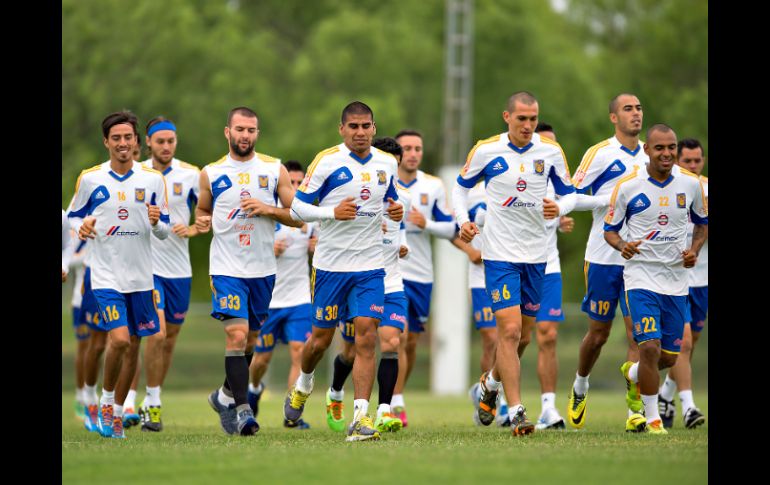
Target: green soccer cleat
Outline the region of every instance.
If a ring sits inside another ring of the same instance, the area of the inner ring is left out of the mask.
[[[384,413],[376,419],[374,426],[380,432],[396,432],[400,430],[403,426],[402,421],[398,417],[391,413]]]
[[[640,393],[639,384],[632,382],[629,377],[628,372],[633,363],[632,361],[627,361],[621,366],[620,370],[626,382],[627,391],[626,398],[627,407],[634,413],[640,413],[643,408],[643,404]]]
[[[667,435],[668,431],[664,427],[661,419],[657,419],[647,424],[646,432],[650,434],[663,435]]]
[[[586,411],[587,393],[582,395],[577,394],[572,387],[569,399],[567,412],[569,424],[574,428],[579,429],[584,427],[586,416]]]
[[[644,415],[637,413],[635,413],[628,417],[626,422],[625,431],[635,433],[644,432],[647,426],[647,421]]]
[[[161,406],[150,406],[141,409],[144,419],[141,428],[142,431],[146,431],[159,432],[164,428],[161,419]]]
[[[380,440],[380,433],[374,426],[370,417],[365,415],[358,420],[352,423],[348,426],[346,441],[350,442],[370,440]]]
[[[326,413],[327,423],[330,429],[337,432],[341,432],[345,431],[344,408],[344,402],[335,400],[330,397],[330,390],[327,390],[326,397]]]

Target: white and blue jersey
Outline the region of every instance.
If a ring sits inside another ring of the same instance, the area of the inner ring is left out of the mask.
[[[691,322],[691,329],[695,332],[699,332],[703,330],[708,311],[708,241],[705,241],[699,253],[695,266],[689,270],[688,275],[689,288],[688,303],[688,316],[687,321]],[[706,202],[708,202],[708,178],[700,175],[700,180],[703,186]],[[688,225],[688,243],[691,244],[694,225],[691,221]]]

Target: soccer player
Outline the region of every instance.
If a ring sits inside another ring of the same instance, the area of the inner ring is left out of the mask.
[[[110,155],[110,160],[82,172],[77,183],[69,217],[76,220],[79,238],[93,238],[91,250],[91,283],[101,318],[99,326],[107,330],[109,337],[105,357],[103,390],[100,402],[98,421],[100,433],[106,437],[124,438],[122,405],[128,391],[130,379],[123,388],[115,389],[123,362],[128,368],[128,376],[133,375],[139,339],[156,333],[160,330],[152,294],[151,235],[164,240],[168,235],[168,223],[167,196],[164,178],[159,172],[143,167],[132,159],[132,151],[136,141],[136,116],[124,111],[110,114],[102,122],[104,144]]]
[[[140,369],[138,365],[124,407],[125,415],[124,426],[128,427],[142,421],[142,431],[161,431],[163,427],[161,416],[161,388],[169,369],[175,345],[189,306],[192,273],[189,254],[189,238],[198,235],[195,225],[189,225],[192,210],[198,199],[200,169],[175,158],[178,139],[175,124],[170,120],[158,115],[146,124],[146,141],[151,157],[143,162],[143,166],[157,170],[163,174],[169,189],[169,206],[171,233],[165,240],[152,239],[154,294],[161,330],[148,338],[144,355],[146,374],[146,397],[139,409],[139,415],[134,413],[136,392]]]
[[[85,246],[87,242],[78,240],[74,243],[75,249],[69,264],[70,272],[74,271],[75,277],[73,284],[73,292],[71,301],[72,311],[72,323],[77,345],[75,357],[75,371],[76,391],[75,408],[76,416],[80,419],[85,420],[86,413],[85,384],[85,359],[91,332],[85,321],[81,320],[81,309],[83,300],[84,266]],[[70,230],[71,238],[77,238],[76,234]]]
[[[66,281],[67,276],[69,272],[69,267],[74,248],[74,244],[72,240],[70,231],[71,227],[67,217],[66,212],[62,209],[62,284]]]
[[[479,420],[486,426],[495,418],[497,393],[502,383],[509,406],[510,427],[513,435],[524,435],[534,432],[536,426],[528,420],[520,395],[520,366],[518,350],[523,320],[531,328],[540,307],[544,274],[547,257],[545,220],[567,214],[574,207],[576,199],[563,152],[557,143],[534,132],[538,120],[539,105],[534,96],[521,90],[510,97],[502,117],[508,125],[508,131],[479,142],[472,149],[454,187],[452,198],[462,240],[469,243],[479,232],[477,226],[469,220],[467,200],[468,192],[479,180],[484,179],[486,185],[487,207],[482,255],[484,261],[486,288],[491,298],[498,331],[495,365],[480,378]],[[556,202],[545,197],[549,181],[553,184],[555,192],[563,198]]]
[[[659,392],[659,411],[665,428],[672,428],[675,415],[674,395],[678,386],[684,424],[689,430],[705,423],[705,417],[695,404],[692,392],[692,374],[691,361],[693,352],[705,323],[708,306],[708,241],[704,241],[695,266],[688,273],[689,292],[687,302],[687,309],[680,354],[676,362],[669,372]],[[708,178],[701,175],[704,164],[703,147],[698,140],[690,138],[679,141],[677,148],[679,166],[699,176],[708,203]],[[692,241],[694,225],[691,221],[688,225],[688,241]]]
[[[399,376],[395,389],[392,403],[393,411],[402,421],[404,426],[408,425],[403,392],[416,360],[416,346],[429,316],[434,274],[432,256],[431,235],[451,240],[455,235],[455,223],[447,206],[446,193],[442,180],[419,169],[423,156],[423,141],[421,133],[414,130],[402,130],[394,137],[403,149],[403,159],[399,167],[399,183],[410,191],[411,197],[411,208],[406,217],[407,242],[411,250],[410,257],[402,263],[404,289],[408,304],[408,326],[404,352],[407,360],[399,363]]]
[[[384,266],[382,226],[384,211],[395,223],[403,219],[403,205],[396,202],[397,161],[394,157],[370,146],[376,130],[372,110],[363,102],[355,101],[343,108],[339,130],[344,142],[319,153],[309,167],[305,179],[297,192],[291,209],[292,217],[307,222],[320,220],[320,234],[313,260],[312,291],[312,333],[303,350],[301,371],[296,383],[287,395],[284,406],[284,417],[294,423],[301,417],[305,403],[313,388],[314,370],[333,338],[336,324],[343,315],[354,320],[356,355],[352,370],[354,389],[354,417],[348,428],[346,441],[377,440],[380,436],[367,412],[374,379],[376,327],[384,315]]]
[[[638,360],[638,348],[632,337],[630,315],[624,296],[623,268],[626,261],[604,242],[603,221],[608,211],[607,204],[611,193],[620,178],[645,168],[648,158],[639,139],[642,128],[643,112],[639,99],[633,94],[623,93],[614,97],[609,104],[609,119],[614,124],[615,135],[587,149],[572,181],[578,192],[589,193],[601,201],[602,205],[593,209],[593,222],[586,249],[584,269],[587,287],[581,309],[588,315],[589,327],[581,343],[576,377],[570,391],[567,413],[568,421],[572,427],[580,429],[585,425],[587,397],[590,373],[610,333],[612,323],[619,302],[625,323],[628,345],[627,360]],[[630,415],[637,410],[628,410]]]
[[[264,387],[262,379],[268,368],[276,343],[282,341],[289,346],[291,365],[288,377],[288,388],[295,382],[299,374],[302,349],[311,332],[310,284],[308,256],[313,253],[317,239],[316,229],[314,223],[308,223],[299,228],[276,223],[274,250],[277,264],[276,278],[269,307],[268,317],[261,329],[254,348],[254,356],[250,365],[250,379],[247,399],[256,418],[258,411],[258,406]],[[295,160],[288,160],[283,164],[286,168],[294,191],[302,183],[305,173],[299,162]],[[307,429],[311,426],[301,419],[292,424],[284,418],[284,426]]]
[[[247,400],[249,366],[260,327],[266,318],[275,280],[276,266],[274,251],[275,222],[298,227],[300,225],[291,219],[288,207],[292,204],[293,193],[288,172],[278,159],[254,151],[254,146],[259,134],[257,113],[247,107],[237,107],[230,110],[224,134],[229,146],[229,153],[217,162],[208,165],[200,172],[200,191],[196,214],[198,232],[214,231],[210,252],[210,284],[212,291],[212,309],[211,316],[221,321],[226,335],[225,358],[226,377],[223,386],[209,394],[208,403],[219,414],[221,427],[227,434],[254,435],[260,429]],[[279,199],[284,208],[275,207]]]
[[[406,337],[405,333],[407,304],[400,267],[400,258],[406,257],[409,251],[404,223],[392,221],[386,213],[382,240],[385,263],[385,306],[384,317],[377,329],[381,355],[377,377],[379,392],[378,406],[374,426],[380,432],[390,431],[397,432],[403,427],[402,421],[392,413],[391,404],[394,389],[399,372],[399,352]],[[326,394],[327,423],[332,430],[344,431],[343,401],[344,397],[343,384],[352,370],[355,357],[355,326],[352,320],[345,318],[340,320],[340,329],[343,340],[343,350],[335,357],[332,383]],[[392,137],[374,139],[372,146],[394,156],[400,165],[403,152],[401,147]],[[397,183],[396,187],[399,199],[404,206],[404,212],[409,212],[410,196],[409,191]]]
[[[620,368],[627,385],[626,399],[629,409],[640,411],[643,407],[645,415],[634,414],[628,418],[625,430],[635,432],[646,431],[652,434],[667,434],[659,415],[658,400],[659,370],[671,367],[677,359],[684,329],[688,286],[688,268],[692,268],[708,235],[707,205],[703,188],[698,175],[675,166],[677,159],[677,141],[675,132],[666,124],[655,124],[647,130],[644,149],[649,158],[649,166],[630,174],[618,181],[611,198],[609,211],[605,220],[605,241],[628,261],[623,272],[626,299],[631,311],[634,337],[639,346],[639,362],[626,361]],[[692,240],[688,248],[687,228],[690,218],[694,226]],[[629,229],[625,240],[620,236],[619,231],[624,224]]]

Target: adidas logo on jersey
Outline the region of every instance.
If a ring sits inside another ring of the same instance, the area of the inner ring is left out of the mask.
[[[495,163],[492,168],[494,170],[499,170],[503,169],[503,167],[502,165],[499,161]]]
[[[643,207],[645,205],[643,201],[643,200],[639,199],[641,200],[637,200],[637,201],[634,205],[634,207]]]
[[[217,186],[216,188],[223,188],[227,187],[227,185],[225,181],[223,179]]]
[[[337,180],[345,180],[349,178],[346,173],[342,172],[342,174],[341,172],[337,178]]]
[[[622,170],[620,166],[618,165],[613,165],[610,170],[610,172],[617,172]]]
[[[103,193],[101,192],[97,192],[95,199],[104,199],[105,197]]]

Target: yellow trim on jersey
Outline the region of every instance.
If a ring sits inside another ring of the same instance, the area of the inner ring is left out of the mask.
[[[554,141],[549,138],[540,136],[542,142],[558,147],[561,152],[565,166],[567,175],[571,181],[571,176],[568,163],[567,158],[562,148],[558,142]]]
[[[397,180],[396,183],[397,188],[399,188],[405,191],[409,192],[410,190],[410,189],[402,184],[400,180]]]
[[[398,160],[394,155],[390,153],[372,146],[371,148],[375,149],[380,153],[384,155],[391,156],[398,164]]]
[[[196,170],[196,171],[200,172],[200,168],[194,165],[184,162],[180,160],[179,163],[180,163],[180,167],[190,169]]]
[[[591,264],[587,261],[584,261],[584,276],[585,280],[586,292],[588,291],[588,284],[587,280],[588,276],[588,272],[590,265]]]
[[[699,177],[702,183],[703,182],[708,183],[708,177],[701,175]]]
[[[661,348],[661,351],[671,355],[679,355],[680,353],[681,352],[677,352],[669,351],[665,349]]]
[[[680,171],[682,174],[690,176],[700,180],[698,175],[684,168],[680,167]]]
[[[149,167],[142,165],[140,165],[143,171],[144,170],[150,172],[159,174],[159,175],[163,176],[162,172],[159,171]]]
[[[610,143],[609,140],[605,140],[588,149],[581,162],[576,172],[576,176],[580,173],[587,173],[587,171],[594,159],[599,150],[604,147],[609,146]],[[573,180],[573,184],[577,187],[577,183]]]
[[[492,136],[486,139],[480,140],[476,143],[469,153],[466,159],[466,163],[461,170],[460,175],[462,176],[466,173],[469,166],[471,160],[477,149],[482,145],[492,143],[500,140],[501,135],[500,134]]]
[[[617,183],[613,191],[609,204],[610,208],[614,207],[616,199],[620,186],[624,183],[635,178],[637,174],[638,168],[630,174],[620,179]]]
[[[339,152],[340,150],[338,146],[334,146],[324,150],[318,153],[314,159],[308,167],[305,177],[303,181],[298,190],[304,191],[307,187],[307,183],[309,182],[316,167],[319,162],[324,156],[333,154]]]
[[[311,302],[312,304],[314,301],[314,291],[316,276],[316,268],[312,267],[310,284]]]
[[[280,162],[280,159],[264,154],[257,152],[255,152],[257,157],[261,160],[265,162],[270,163]]]
[[[627,289],[624,293],[625,300],[626,304],[627,309],[628,308],[630,314],[630,304],[628,298],[628,293]]]
[[[216,299],[216,292],[215,288],[213,284],[213,278],[211,275],[209,278],[210,286],[210,288],[212,292],[212,294]]]
[[[223,156],[215,162],[210,163],[206,166],[212,166],[219,165],[225,162],[227,158],[227,155],[225,155]]]
[[[82,177],[86,174],[100,169],[101,168],[101,164],[100,164],[91,168],[83,170],[78,177],[78,178],[76,182],[75,193],[73,197],[73,201],[76,195],[77,195]]]

